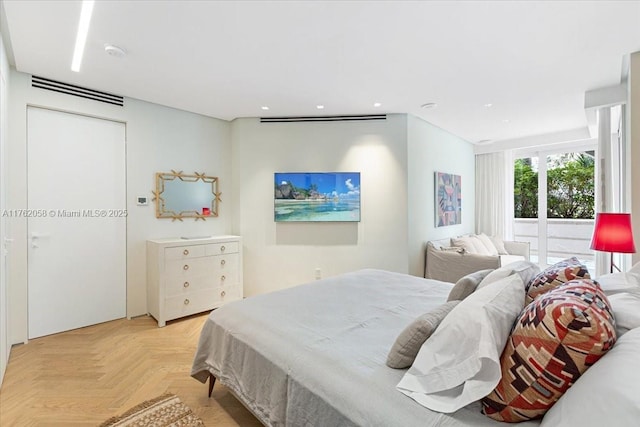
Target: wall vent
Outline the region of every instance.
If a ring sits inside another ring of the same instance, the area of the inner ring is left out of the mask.
[[[328,116],[313,116],[291,117],[264,117],[260,118],[260,123],[271,123],[294,122],[324,122],[347,121],[355,121],[378,120],[386,120],[386,114],[379,114],[377,115],[350,115]]]
[[[111,94],[70,84],[60,82],[53,80],[32,75],[32,87],[34,87],[57,92],[80,97],[106,103],[120,106],[124,106],[124,98],[121,96]]]

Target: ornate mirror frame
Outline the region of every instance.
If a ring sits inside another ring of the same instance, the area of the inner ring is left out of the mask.
[[[155,174],[156,180],[156,190],[152,192],[154,196],[156,211],[156,218],[171,218],[173,221],[178,220],[182,221],[185,218],[195,218],[196,221],[200,219],[204,220],[208,217],[218,217],[218,206],[221,201],[221,194],[218,190],[218,177],[207,176],[203,173],[185,174],[181,171],[171,170],[170,174],[161,172]],[[165,193],[165,184],[169,182],[182,183],[186,185],[189,183],[209,183],[211,186],[211,198],[209,206],[203,206],[203,211],[193,210],[183,210],[177,211],[166,208],[172,204],[165,198],[169,195]],[[204,211],[208,208],[209,212]]]

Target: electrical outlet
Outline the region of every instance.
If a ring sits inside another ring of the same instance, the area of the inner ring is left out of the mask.
[[[315,279],[317,280],[321,279],[321,270],[320,268],[316,268],[315,271]]]

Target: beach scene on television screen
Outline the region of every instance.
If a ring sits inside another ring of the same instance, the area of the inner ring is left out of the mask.
[[[275,221],[339,222],[360,221],[360,173],[275,173],[275,186],[274,190],[275,202]]]

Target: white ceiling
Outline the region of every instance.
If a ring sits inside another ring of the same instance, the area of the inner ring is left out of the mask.
[[[620,84],[624,55],[640,50],[640,1],[519,1],[476,2],[324,1],[96,1],[81,71],[75,74],[70,68],[81,5],[79,1],[3,1],[13,59],[19,71],[225,119],[247,117],[391,113],[411,113],[469,141],[500,140],[585,128],[584,91]],[[129,52],[124,59],[105,54],[104,43],[113,43]],[[436,109],[421,109],[422,103],[437,102]],[[324,110],[315,109],[318,103],[326,106]]]

